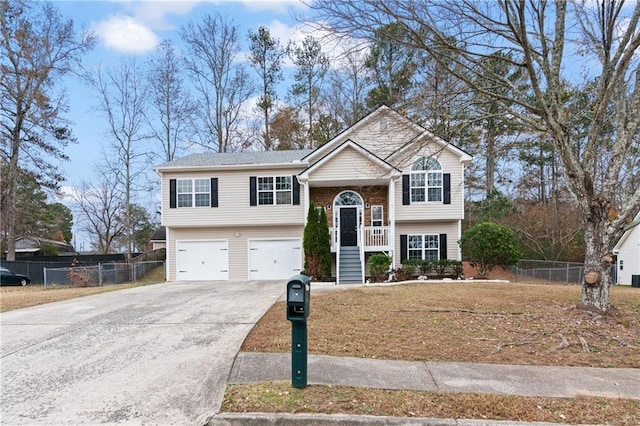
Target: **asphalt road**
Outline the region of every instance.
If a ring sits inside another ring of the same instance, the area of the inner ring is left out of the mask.
[[[285,291],[285,282],[199,282],[160,284],[85,297],[0,314],[0,362],[1,376],[0,423],[4,425],[23,424],[154,424],[203,425],[220,407],[226,382],[236,354],[246,335],[263,314]]]

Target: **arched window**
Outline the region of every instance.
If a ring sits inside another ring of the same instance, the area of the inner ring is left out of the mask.
[[[363,203],[362,199],[358,193],[351,191],[345,191],[337,195],[334,202],[334,206],[355,206],[362,205]]]
[[[411,202],[431,202],[442,201],[442,167],[437,159],[430,157],[422,157],[412,164],[411,173]]]

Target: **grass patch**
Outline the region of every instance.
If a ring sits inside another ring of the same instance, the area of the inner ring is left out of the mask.
[[[513,421],[624,425],[640,425],[640,401],[589,397],[570,398],[526,397],[480,394],[460,394],[437,392],[392,391],[388,390],[313,385],[303,389],[290,388],[290,384],[281,382],[257,384],[229,385],[222,406],[222,411],[229,412],[309,413],[340,414],[468,419],[507,420]]]
[[[29,285],[25,287],[16,286],[12,287],[6,286],[0,287],[0,312],[2,312],[59,301],[95,294],[109,292],[151,284],[164,282],[164,267],[160,266],[150,271],[140,280],[134,283],[128,283],[95,287],[65,287],[49,288],[45,289],[43,285]]]

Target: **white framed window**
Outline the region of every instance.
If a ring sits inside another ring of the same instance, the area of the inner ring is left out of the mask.
[[[410,180],[411,203],[428,202],[435,202],[442,201],[443,185],[442,168],[438,160],[432,157],[422,157],[412,165]]]
[[[439,260],[440,247],[438,234],[427,234],[423,235],[408,235],[407,239],[408,259],[415,260]]]
[[[181,208],[186,207],[209,207],[211,198],[211,182],[209,178],[203,178],[201,179],[177,179],[177,207]]]
[[[280,205],[292,204],[293,196],[292,176],[278,176],[274,177],[257,177],[257,195],[258,205],[271,205],[275,204]]]
[[[371,205],[371,225],[374,229],[373,230],[373,235],[378,235],[382,233],[382,228],[384,223],[383,210],[383,205]]]

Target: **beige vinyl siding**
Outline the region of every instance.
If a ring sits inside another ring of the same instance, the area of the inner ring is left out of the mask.
[[[229,280],[247,280],[249,276],[248,255],[248,239],[269,238],[302,238],[303,232],[303,225],[298,226],[276,226],[262,227],[254,226],[213,228],[209,227],[189,228],[171,228],[168,233],[167,250],[168,281],[176,281],[176,241],[183,241],[224,240],[228,241]]]
[[[309,174],[309,180],[311,183],[320,181],[325,182],[351,180],[357,181],[363,179],[378,179],[382,176],[388,174],[388,171],[384,170],[377,164],[364,157],[363,154],[350,147],[345,148]]]
[[[417,127],[412,125],[391,111],[387,111],[375,115],[369,123],[363,123],[359,126],[355,126],[345,137],[354,141],[369,151],[374,153],[380,158],[385,159],[418,135],[420,131]]]
[[[459,247],[457,242],[460,238],[458,225],[458,221],[453,222],[443,222],[417,223],[409,223],[397,224],[396,229],[395,247],[396,259],[394,259],[395,265],[399,266],[401,257],[400,244],[400,235],[414,235],[437,234],[447,234],[447,257],[451,260],[461,260],[459,257]]]
[[[162,179],[162,199],[163,225],[170,227],[227,226],[244,225],[250,223],[258,223],[266,225],[304,224],[305,217],[304,204],[304,192],[301,187],[300,196],[300,205],[284,205],[250,206],[250,187],[249,180],[250,176],[290,176],[298,174],[302,169],[285,169],[276,171],[266,170],[252,171],[248,170],[232,171],[186,172],[164,172]],[[209,207],[169,208],[169,179],[207,178],[218,177],[218,208]]]
[[[395,218],[397,222],[436,220],[451,220],[463,219],[464,215],[464,166],[462,165],[458,156],[448,150],[444,150],[431,155],[437,158],[441,165],[443,173],[449,173],[451,176],[451,204],[443,204],[443,202],[433,202],[413,203],[409,205],[403,205],[402,182],[402,178],[398,179],[395,184]],[[412,163],[418,159],[423,155],[429,156],[430,152],[426,149],[414,156],[406,166],[402,170],[402,174],[410,174]]]

